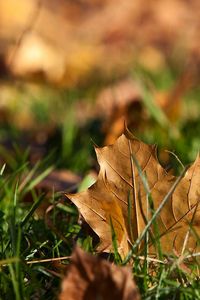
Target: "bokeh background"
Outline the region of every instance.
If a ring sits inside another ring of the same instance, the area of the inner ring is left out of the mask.
[[[185,1],[181,0],[164,0],[160,1],[130,0],[123,1],[105,0],[38,0],[0,1],[0,124],[1,160],[6,162],[11,168],[14,164],[13,157],[18,160],[25,151],[29,150],[28,158],[32,165],[50,155],[50,161],[59,169],[67,169],[82,175],[96,167],[93,143],[100,146],[113,143],[124,130],[124,123],[138,137],[147,142],[157,144],[174,152],[184,164],[194,160],[199,150],[200,138],[199,110],[200,48],[199,30],[200,26],[200,4],[198,0]],[[160,158],[169,169],[174,164],[180,165],[175,156],[163,151]]]

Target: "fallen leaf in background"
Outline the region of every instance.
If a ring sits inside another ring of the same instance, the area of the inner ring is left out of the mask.
[[[97,97],[96,105],[97,111],[101,111],[102,113],[104,110],[104,115],[108,118],[110,118],[114,114],[116,110],[123,110],[123,108],[134,102],[140,101],[141,97],[141,91],[139,86],[135,81],[130,78],[126,78],[122,80],[121,80],[110,86],[109,86],[101,91]],[[106,111],[105,109],[106,106]]]
[[[60,300],[93,300],[98,299],[109,300],[113,299],[118,300],[139,300],[140,298],[137,288],[132,278],[131,271],[126,267],[122,267],[116,266],[112,264],[107,261],[94,256],[90,254],[86,253],[77,246],[72,256],[71,263],[69,267],[68,272],[62,283],[62,291],[59,297]]]
[[[103,118],[103,127],[102,129],[106,136],[104,144],[111,144],[123,133],[125,121],[128,127],[136,127],[144,121],[144,115],[142,112],[142,107],[141,98],[142,94],[139,85],[130,78],[125,78],[106,88],[102,90],[98,96],[95,106],[95,110],[98,117]]]
[[[43,192],[45,195],[45,197],[38,207],[35,212],[37,216],[38,217],[43,219],[45,217],[47,210],[52,204],[50,200],[54,194],[55,193],[59,192],[60,193],[67,190],[73,192],[71,191],[76,191],[78,186],[81,181],[81,177],[72,172],[68,170],[62,169],[64,170],[54,170],[52,171],[43,179],[35,186],[35,192],[39,194],[40,196]],[[33,203],[34,201],[33,196],[31,192],[27,192],[24,197],[23,201],[27,203],[28,202]],[[19,188],[21,191],[25,187],[26,189],[26,179],[28,175],[23,178]],[[35,173],[32,179],[33,180],[35,180],[40,174]]]
[[[104,145],[111,144],[124,132],[124,123],[126,123],[127,127],[135,130],[139,128],[142,132],[149,124],[150,119],[145,109],[143,101],[145,96],[143,92],[144,86],[135,80],[130,78],[126,78],[118,81],[116,83],[109,86],[101,91],[98,96],[93,110],[94,112],[90,114],[101,119],[103,124],[102,129],[105,136]],[[191,71],[192,67],[186,68],[179,78],[169,90],[161,91],[154,89],[151,92],[155,106],[162,110],[168,121],[172,124],[174,124],[181,119],[183,104],[183,97],[187,90],[191,87],[194,80],[193,76],[195,72]]]
[[[81,177],[68,170],[54,170],[37,185],[37,188],[43,190],[41,191],[49,192],[55,191],[53,192],[61,192],[67,189],[77,189],[77,187],[81,180]]]
[[[143,176],[146,176],[153,201],[154,207],[156,210],[176,180],[176,177],[169,174],[162,168],[157,159],[155,146],[147,145],[136,138],[127,131],[112,145],[95,149],[100,167],[98,178],[95,184],[86,191],[76,194],[66,195],[78,208],[83,217],[100,238],[100,242],[99,251],[113,251],[110,220],[111,218],[117,240],[119,253],[124,257],[134,242],[141,234],[146,224],[146,220],[151,219],[151,214],[147,205],[147,194],[137,167],[132,159],[133,155],[142,169]],[[175,252],[181,254],[184,250],[195,251],[197,244],[197,239],[190,227],[191,225],[197,233],[200,233],[199,222],[200,212],[198,207],[200,191],[200,188],[198,184],[200,176],[200,159],[198,156],[196,160],[189,168],[172,195],[162,209],[157,219],[159,230],[159,237],[161,244],[164,253],[171,253]],[[130,203],[130,218],[128,212],[128,204],[130,198]],[[187,233],[188,235],[186,243],[184,243]],[[150,251],[156,253],[153,247]],[[151,227],[152,234],[156,234]]]

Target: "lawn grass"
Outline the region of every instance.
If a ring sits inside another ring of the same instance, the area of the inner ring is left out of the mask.
[[[0,299],[15,299],[19,300],[28,299],[56,299],[59,291],[64,268],[69,262],[74,245],[78,244],[84,249],[94,254],[99,240],[82,221],[76,208],[64,198],[62,192],[54,192],[53,187],[47,194],[37,188],[37,184],[43,180],[53,169],[66,168],[78,173],[83,177],[92,169],[96,169],[95,156],[91,139],[98,144],[102,141],[102,133],[95,127],[82,128],[74,121],[73,114],[75,99],[81,92],[72,91],[70,95],[71,99],[68,106],[68,110],[64,115],[62,103],[60,105],[62,117],[57,123],[58,130],[49,143],[45,157],[34,164],[30,159],[30,152],[27,145],[23,150],[15,144],[21,134],[20,130],[10,125],[1,128],[0,133],[1,140],[10,139],[12,146],[9,151],[3,143],[0,149],[0,279]],[[133,258],[132,271],[143,299],[200,299],[200,284],[196,275],[186,272],[176,257],[168,257],[163,253],[158,259],[152,260],[147,255],[147,251],[139,254],[136,248],[127,259],[125,265]],[[183,116],[176,125],[179,134],[178,137],[170,133],[171,128],[164,122],[162,118],[156,119],[157,111],[155,113],[154,107],[147,107],[150,121],[148,126],[142,133],[138,131],[138,136],[148,143],[156,143],[160,148],[165,147],[174,152],[184,165],[194,160],[199,147],[200,126],[198,113],[200,92],[196,90],[186,95],[186,100],[183,104]],[[36,117],[48,123],[48,117],[52,114],[54,102],[51,107],[41,101],[34,105]],[[120,265],[124,264],[116,250],[115,236],[113,231],[113,238],[115,253],[107,258]],[[175,172],[180,173],[181,165],[172,154],[169,167],[175,167]],[[159,88],[163,81],[160,74],[159,75],[150,78]],[[197,274],[198,264],[197,257],[191,266]],[[45,217],[41,217],[42,206],[52,208],[46,211]],[[173,80],[173,75],[166,74],[170,84]],[[89,184],[86,179],[84,189]],[[62,262],[56,260],[56,258],[63,258]]]
[[[80,243],[85,249],[90,250],[91,239],[81,233],[81,227],[78,223],[78,214],[76,209],[70,204],[65,204],[64,206],[60,203],[62,195],[52,193],[49,198],[41,192],[35,190],[36,185],[43,177],[49,173],[52,167],[41,169],[40,164],[38,167],[41,171],[37,177],[34,177],[33,167],[31,170],[27,162],[14,171],[10,170],[2,169],[0,180],[0,226],[1,230],[0,241],[0,299],[54,299],[57,295],[60,283],[60,269],[51,260],[56,257],[69,257],[76,242]],[[48,202],[48,206],[52,205],[52,210],[46,218],[42,218],[37,214],[37,210],[43,202]],[[40,260],[46,261],[40,263]],[[59,202],[60,205],[55,205]]]

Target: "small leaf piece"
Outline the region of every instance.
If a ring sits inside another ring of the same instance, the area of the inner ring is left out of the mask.
[[[140,298],[136,285],[132,279],[132,275],[130,270],[126,267],[120,267],[113,265],[107,261],[94,256],[84,252],[84,251],[77,247],[74,252],[72,258],[71,263],[69,267],[68,273],[62,283],[62,291],[59,300],[88,300],[101,299],[108,300],[112,299],[121,300],[139,300]]]

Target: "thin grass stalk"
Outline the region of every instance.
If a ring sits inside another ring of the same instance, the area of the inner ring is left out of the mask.
[[[165,204],[170,198],[175,190],[177,186],[183,177],[187,169],[186,167],[181,174],[176,180],[163,200],[159,206],[156,210],[151,219],[146,226],[140,236],[136,241],[132,248],[129,252],[127,256],[124,260],[122,264],[125,265],[129,262],[135,250],[141,242],[149,229],[162,209]]]

